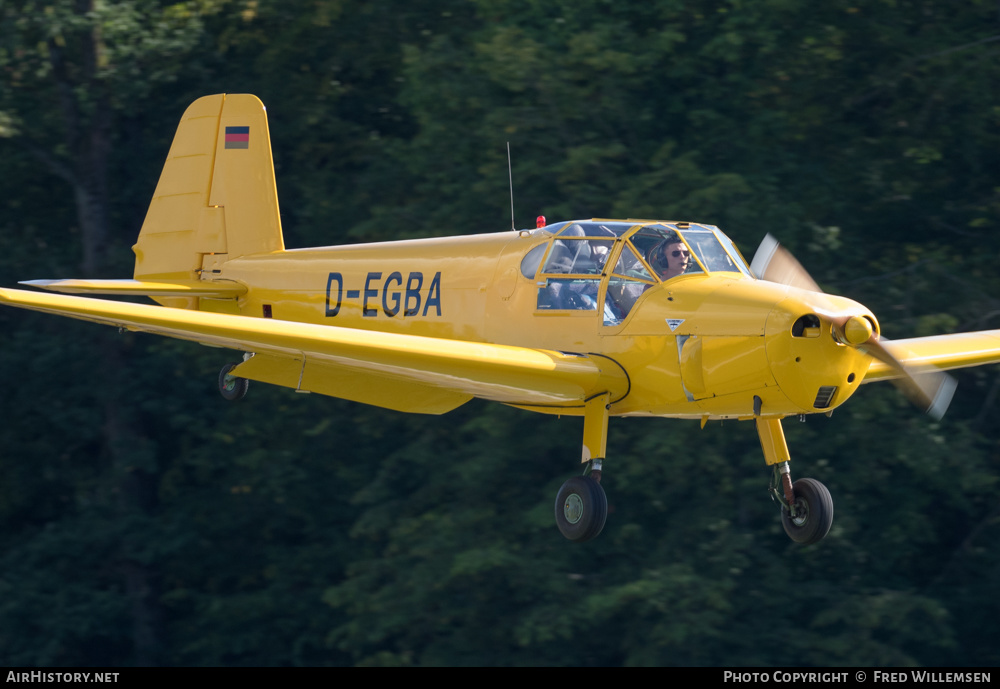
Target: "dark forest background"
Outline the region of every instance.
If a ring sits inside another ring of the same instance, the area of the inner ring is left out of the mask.
[[[236,406],[217,395],[216,379],[225,351],[5,308],[0,322],[0,664],[35,666],[224,665],[993,665],[1000,662],[1000,368],[958,371],[959,391],[945,420],[933,423],[887,385],[868,385],[832,416],[786,423],[795,474],[826,482],[837,504],[833,530],[823,542],[803,549],[787,540],[766,490],[769,477],[752,424],[612,419],[605,475],[611,514],[600,538],[578,546],[561,538],[551,517],[555,492],[578,468],[581,423],[475,402],[442,417],[410,416],[259,384]],[[131,251],[180,115],[194,98],[216,92],[252,92],[267,104],[286,242],[289,247],[510,230],[506,143],[511,142],[517,227],[533,227],[534,218],[656,217],[717,223],[749,257],[768,231],[790,248],[824,288],[872,307],[889,338],[1000,327],[1000,4],[983,0],[398,0],[226,1],[0,0],[0,286],[35,277],[131,277]]]

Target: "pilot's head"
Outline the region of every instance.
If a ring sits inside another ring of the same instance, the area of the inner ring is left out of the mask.
[[[690,250],[680,239],[675,236],[666,239],[655,246],[651,253],[650,263],[661,279],[666,280],[684,273],[688,268],[690,260]]]

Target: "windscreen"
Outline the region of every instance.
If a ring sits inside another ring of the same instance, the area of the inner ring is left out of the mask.
[[[732,255],[727,251],[720,239],[720,234],[707,227],[693,226],[679,231],[708,271],[713,272],[741,272],[750,274],[738,264],[742,263],[737,252]],[[726,242],[731,245],[727,237]]]

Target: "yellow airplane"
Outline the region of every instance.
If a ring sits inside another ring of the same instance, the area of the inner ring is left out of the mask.
[[[183,115],[138,239],[133,280],[39,280],[23,283],[63,294],[146,295],[162,306],[0,288],[1,303],[243,351],[242,361],[226,364],[219,376],[220,392],[230,400],[240,399],[254,380],[407,412],[443,414],[476,397],[543,413],[583,416],[582,474],[566,481],[556,497],[555,516],[560,531],[572,541],[585,541],[601,533],[607,514],[607,500],[600,482],[610,416],[651,416],[701,420],[754,420],[785,530],[794,541],[807,544],[822,540],[832,525],[833,505],[828,489],[814,479],[791,481],[782,418],[832,412],[866,382],[892,379],[931,413],[941,415],[955,386],[945,374],[927,372],[1000,362],[1000,330],[884,342],[875,315],[855,301],[822,293],[790,255],[768,237],[750,267],[727,236],[709,224],[636,220],[583,220],[540,225],[535,229],[443,238],[291,250],[284,249],[265,108],[255,96],[219,94],[196,100]]]

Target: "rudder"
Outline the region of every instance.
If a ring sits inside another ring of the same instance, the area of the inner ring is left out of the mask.
[[[136,258],[134,276],[136,280],[207,280],[227,260],[245,255],[278,252],[284,249],[266,114],[263,104],[257,97],[247,94],[218,94],[201,98],[189,106],[181,119],[137,242],[133,247]]]

